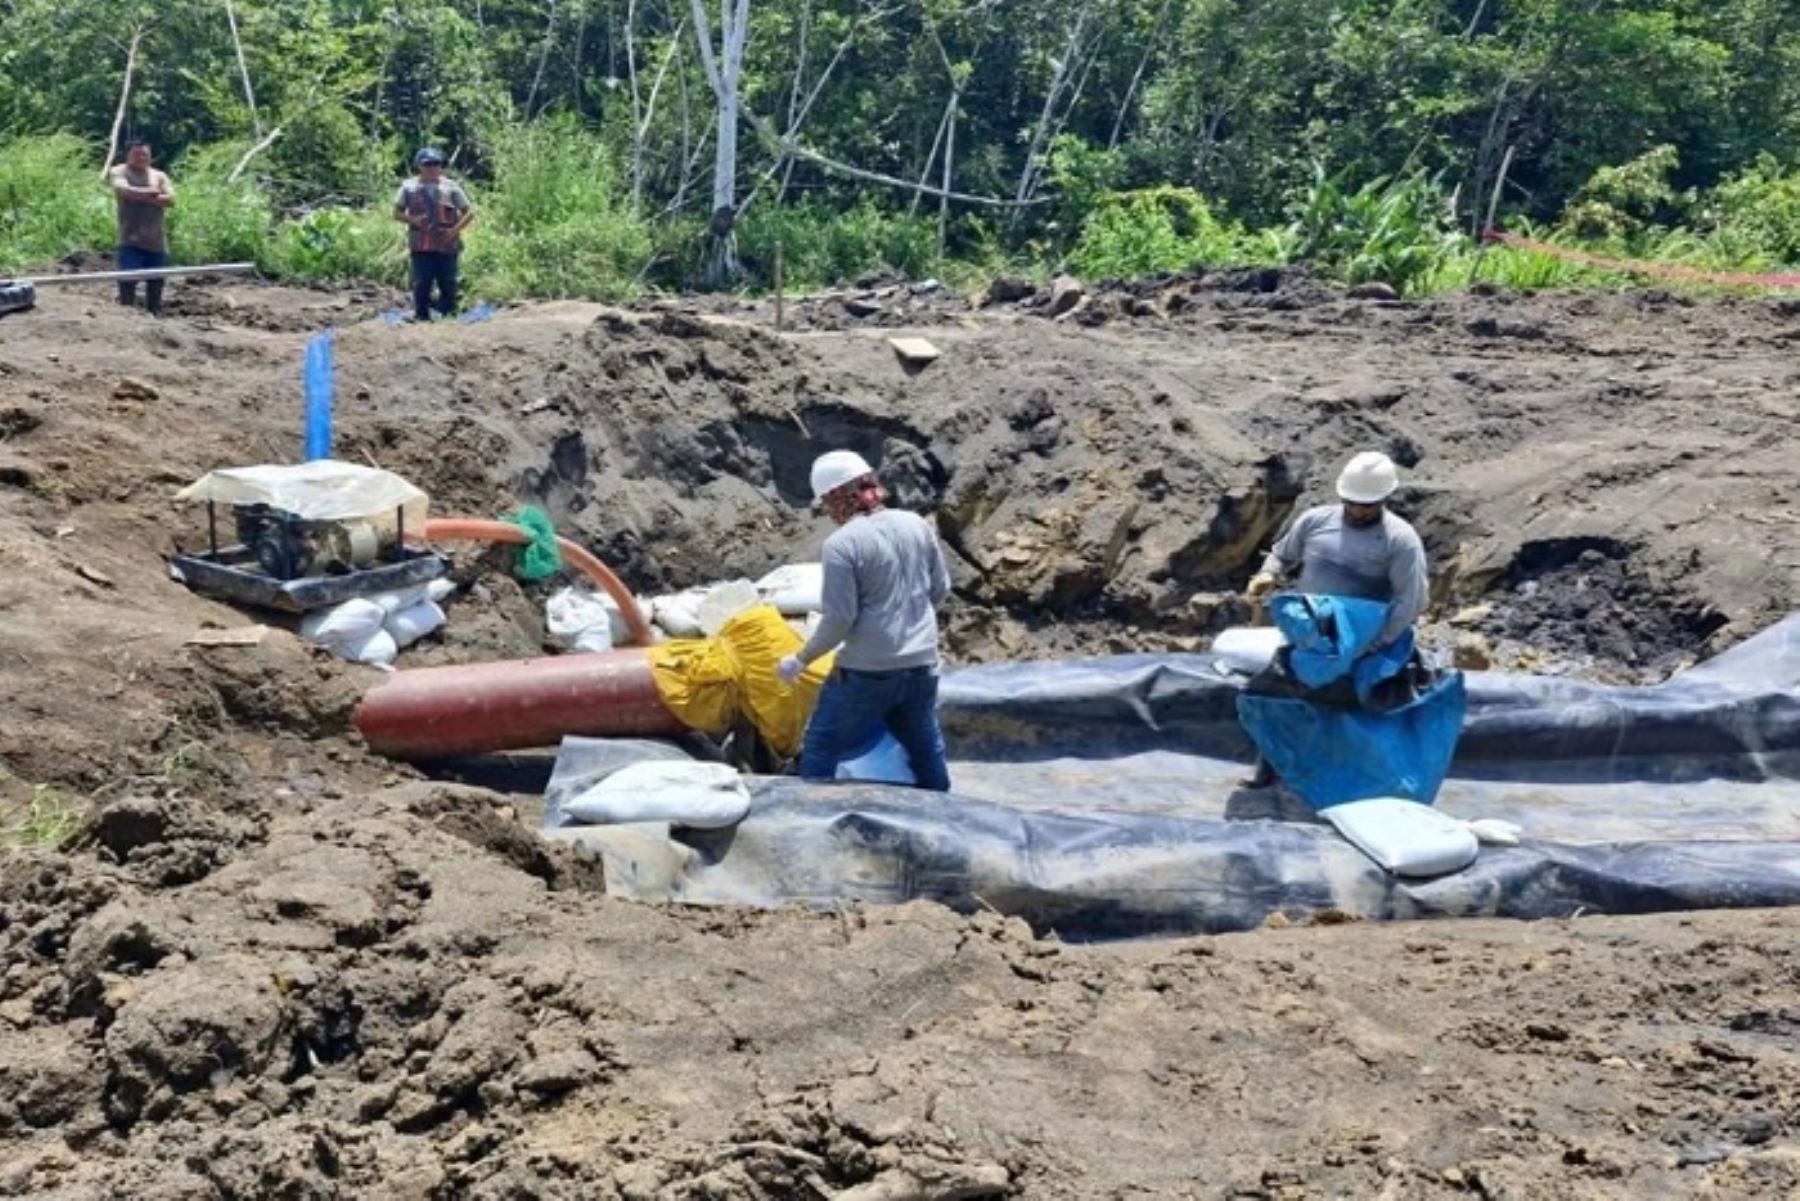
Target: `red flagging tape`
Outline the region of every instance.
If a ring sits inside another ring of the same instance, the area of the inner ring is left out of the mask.
[[[1613,271],[1698,283],[1728,286],[1785,288],[1800,287],[1800,273],[1768,274],[1717,272],[1678,265],[1611,258],[1518,236],[1498,229],[1488,229],[1484,236],[1486,240],[1550,255],[1568,261]]]

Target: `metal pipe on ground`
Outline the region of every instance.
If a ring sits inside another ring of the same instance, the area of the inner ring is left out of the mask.
[[[616,600],[638,646],[630,650],[402,671],[366,694],[354,718],[370,749],[393,758],[414,761],[436,760],[558,744],[564,736],[676,736],[688,727],[662,704],[646,649],[655,641],[653,632],[634,596],[600,559],[574,542],[557,538],[566,560]],[[529,544],[530,535],[515,523],[483,519],[435,518],[427,520],[422,536],[428,541],[468,540],[515,545]]]
[[[132,282],[165,279],[212,274],[244,274],[256,271],[256,264],[249,262],[231,263],[115,271],[93,272],[43,276],[23,277],[17,282],[29,282],[39,287],[64,284],[110,282]]]
[[[688,729],[661,701],[647,651],[631,648],[616,651],[401,671],[370,691],[356,710],[354,721],[372,751],[406,761],[429,761],[558,744],[565,735],[600,737],[673,737]]]

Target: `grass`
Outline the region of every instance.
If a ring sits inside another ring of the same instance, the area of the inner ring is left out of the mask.
[[[0,274],[34,264],[53,262],[73,252],[112,246],[115,237],[113,204],[98,176],[98,153],[94,146],[69,134],[0,141]]]
[[[197,741],[188,741],[180,744],[163,756],[157,776],[168,793],[177,794],[182,793],[204,795],[216,790],[219,784],[228,778],[228,771],[205,745]]]
[[[85,819],[85,811],[58,789],[50,785],[34,786],[29,800],[7,812],[0,824],[0,840],[12,847],[52,850],[62,847],[78,833]]]

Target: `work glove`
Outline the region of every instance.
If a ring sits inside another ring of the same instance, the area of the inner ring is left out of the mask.
[[[776,668],[776,674],[783,683],[790,685],[794,684],[804,672],[805,666],[797,656],[789,655],[780,660]]]
[[[1245,590],[1245,596],[1252,604],[1261,604],[1279,588],[1278,576],[1269,572],[1261,572],[1252,578]]]

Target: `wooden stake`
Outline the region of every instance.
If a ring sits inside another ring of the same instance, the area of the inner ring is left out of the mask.
[[[779,333],[784,327],[784,272],[785,262],[784,243],[778,241],[776,247],[774,273],[775,305],[776,328]]]
[[[1501,200],[1506,178],[1515,154],[1516,145],[1508,145],[1499,168],[1486,216],[1486,221],[1482,232],[1484,237],[1488,230],[1493,229],[1498,207]]]

